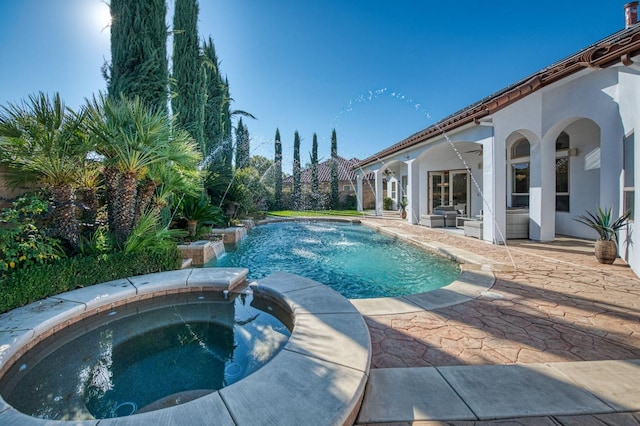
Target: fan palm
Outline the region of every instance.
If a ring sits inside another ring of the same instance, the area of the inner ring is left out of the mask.
[[[38,95],[31,95],[28,100],[19,105],[9,104],[0,110],[0,161],[8,165],[13,172],[9,177],[9,182],[15,185],[27,182],[31,184],[35,183],[50,193],[52,205],[52,222],[53,234],[68,241],[75,248],[78,242],[79,230],[76,212],[75,195],[76,174],[79,162],[83,161],[90,149],[86,136],[82,130],[83,114],[76,114],[66,109],[58,92],[51,97],[41,91]]]
[[[167,205],[167,196],[175,193],[179,194],[196,195],[203,191],[204,172],[199,168],[202,158],[193,140],[186,131],[174,128],[171,142],[166,148],[165,154],[168,161],[156,162],[150,166],[148,176],[155,183],[155,192],[148,202],[152,207],[158,209]]]
[[[96,139],[96,151],[104,157],[105,168],[104,175],[110,229],[119,245],[123,245],[136,225],[136,221],[149,206],[157,185],[153,171],[163,167],[174,167],[178,169],[194,169],[201,159],[196,143],[184,131],[175,131],[171,121],[165,113],[148,109],[138,98],[131,100],[124,98],[114,99],[101,97],[90,102],[87,108],[89,116],[89,127]]]

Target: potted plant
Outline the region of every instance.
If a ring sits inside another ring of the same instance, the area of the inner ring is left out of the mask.
[[[223,218],[223,214],[220,208],[211,204],[209,198],[205,193],[202,193],[198,196],[185,196],[180,205],[180,217],[184,218],[187,222],[187,230],[190,237],[192,238],[196,237],[198,223],[205,221],[218,222]]]
[[[623,215],[614,220],[612,218],[612,207],[604,210],[598,207],[596,214],[589,212],[585,215],[577,216],[575,220],[592,228],[599,234],[599,238],[596,242],[595,247],[595,256],[600,263],[607,264],[612,264],[616,260],[618,249],[618,240],[617,231],[625,225],[632,211],[627,210]]]
[[[406,198],[402,198],[399,203],[399,206],[401,210],[401,215],[402,219],[406,219],[407,215],[406,209],[408,205],[408,202]]]

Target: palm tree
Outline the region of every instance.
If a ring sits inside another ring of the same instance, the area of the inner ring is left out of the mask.
[[[28,100],[19,105],[11,104],[4,106],[0,112],[0,162],[7,164],[14,173],[10,178],[11,183],[26,182],[35,183],[51,195],[52,228],[54,236],[67,240],[73,248],[78,246],[79,230],[75,199],[75,195],[78,167],[85,159],[90,147],[87,143],[86,135],[82,130],[83,114],[76,114],[66,109],[58,92],[51,97],[41,91],[38,95],[31,95]]]
[[[97,220],[100,203],[100,191],[102,187],[102,165],[94,158],[85,158],[83,162],[77,168],[76,184],[77,184],[76,194],[77,206],[81,211],[79,216],[82,223],[80,228],[81,234],[93,234],[99,225]]]
[[[96,152],[104,157],[104,176],[110,229],[114,235],[118,244],[122,246],[134,228],[137,219],[149,205],[156,191],[157,183],[154,179],[161,175],[159,171],[164,167],[180,169],[195,169],[201,158],[196,143],[185,131],[175,130],[172,122],[165,113],[149,110],[137,97],[131,101],[123,97],[118,100],[101,98],[91,101],[87,107],[89,127],[96,139]]]

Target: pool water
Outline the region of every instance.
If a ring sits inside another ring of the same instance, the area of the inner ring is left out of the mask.
[[[376,232],[362,225],[336,222],[280,222],[257,226],[250,231],[247,237],[234,247],[227,247],[227,253],[220,259],[212,259],[204,267],[245,267],[249,269],[248,279],[259,279],[278,271],[285,271],[306,277],[328,285],[350,299],[400,296],[430,291],[449,284],[459,276],[460,266],[455,262]]]
[[[282,348],[290,335],[289,328],[272,314],[280,309],[245,293],[229,301],[216,293],[164,296],[152,302],[117,308],[90,320],[84,320],[40,343],[19,360],[1,380],[0,393],[9,404],[26,414],[46,419],[67,420],[120,417],[183,403],[234,383],[260,368]]]

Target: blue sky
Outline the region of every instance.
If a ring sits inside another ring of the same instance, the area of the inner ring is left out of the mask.
[[[331,129],[337,129],[339,155],[362,159],[436,122],[440,119],[623,28],[625,0],[550,1],[459,1],[455,2],[415,0],[200,0],[200,38],[212,37],[234,100],[232,107],[253,113],[259,120],[245,120],[252,139],[251,152],[273,158],[273,140],[276,128],[281,130],[286,171],[290,171],[294,131],[299,130],[302,140],[302,162],[308,161],[313,132],[318,133],[320,158],[329,157]],[[99,68],[109,57],[109,28],[104,29],[108,6],[101,0],[22,0],[0,2],[0,104],[18,101],[37,91],[60,92],[67,105],[75,109],[88,97],[106,87]]]

